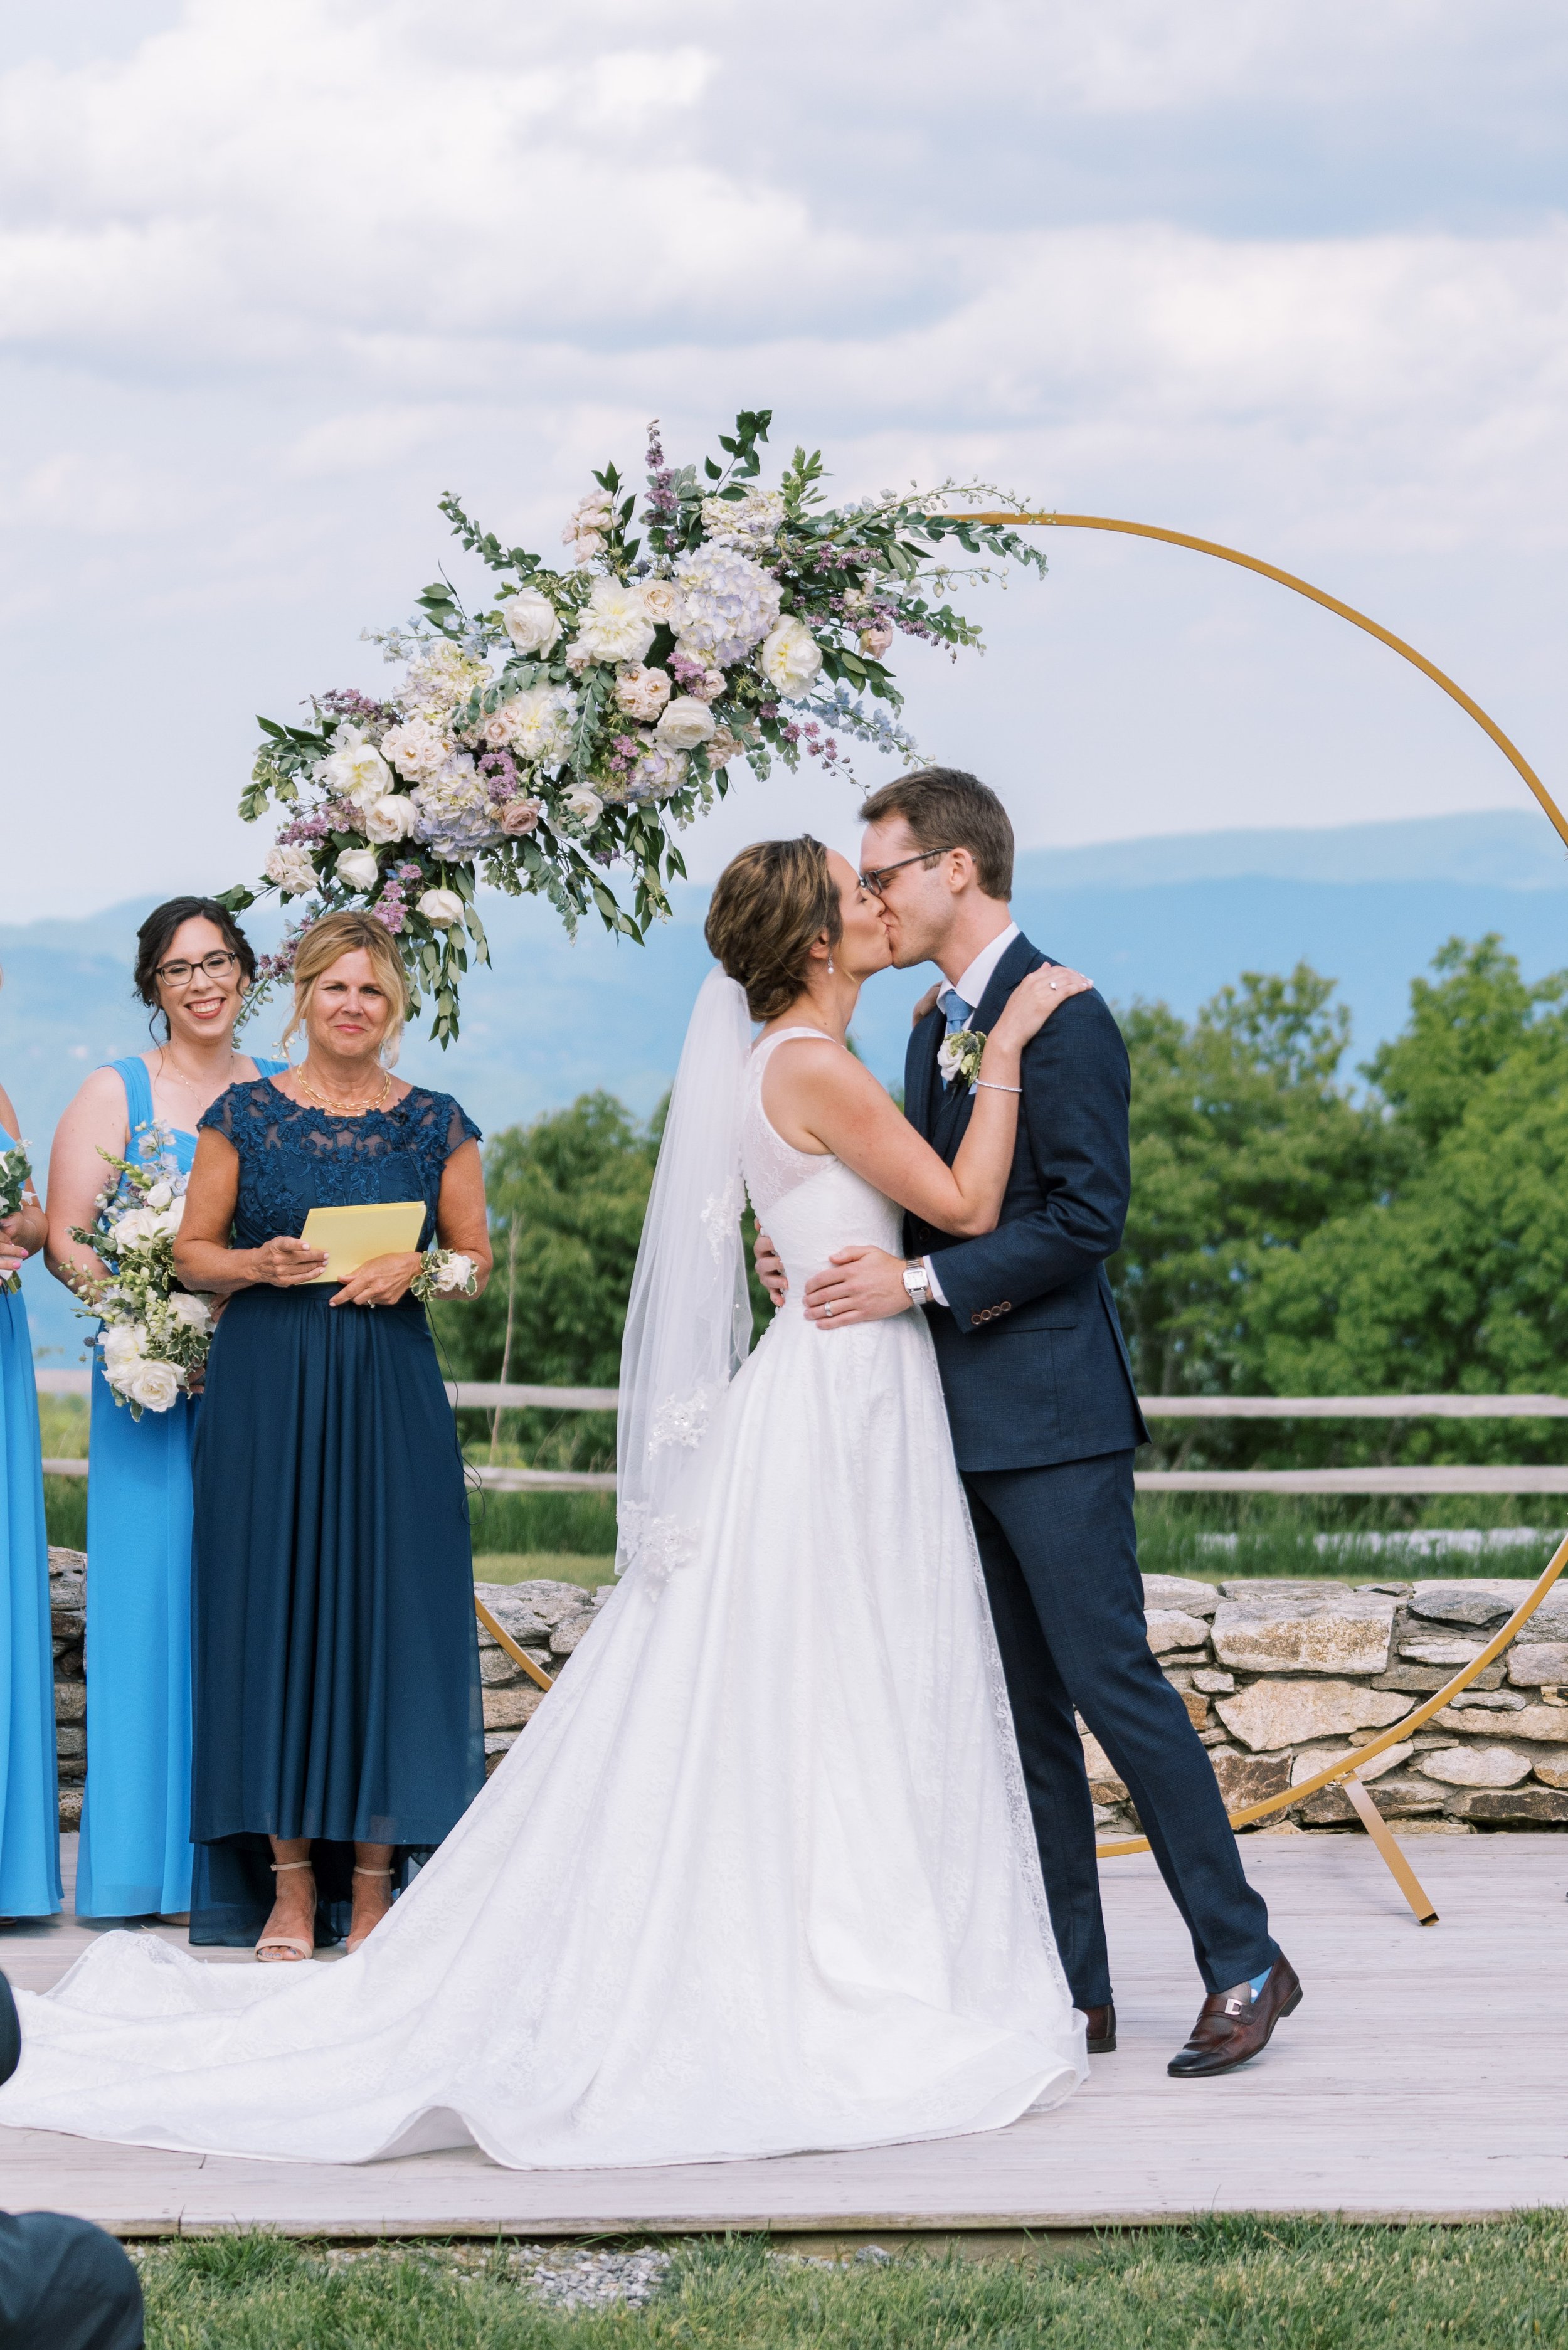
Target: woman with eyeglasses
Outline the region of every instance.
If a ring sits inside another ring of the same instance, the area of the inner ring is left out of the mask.
[[[190,1906],[192,1855],[190,1835],[192,1432],[200,1400],[182,1395],[170,1409],[135,1418],[109,1387],[96,1353],[91,1391],[87,1576],[87,1769],[75,1901],[78,1917],[185,1917]],[[156,908],[139,931],[133,989],[150,1013],[151,1049],[98,1068],[85,1082],[57,1126],[49,1167],[47,1263],[57,1278],[73,1290],[106,1268],[70,1232],[93,1226],[109,1173],[103,1155],[161,1162],[173,1176],[190,1172],[201,1117],[231,1084],[275,1074],[285,1065],[236,1052],[233,1032],[256,970],[254,951],[228,912],[210,899],[182,896]]]

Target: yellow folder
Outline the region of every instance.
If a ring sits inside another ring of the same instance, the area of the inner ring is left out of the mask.
[[[306,1285],[338,1283],[374,1257],[413,1251],[417,1247],[427,1212],[424,1201],[398,1201],[315,1207],[308,1213],[300,1238],[308,1248],[328,1250],[327,1265]]]

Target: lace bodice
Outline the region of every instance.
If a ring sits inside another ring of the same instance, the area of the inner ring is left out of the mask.
[[[789,1304],[798,1308],[805,1280],[839,1248],[863,1243],[896,1252],[901,1243],[901,1210],[833,1155],[805,1152],[785,1142],[768,1119],[763,1099],[763,1077],[774,1050],[792,1037],[823,1038],[819,1030],[801,1027],[778,1032],[754,1047],[742,1081],[742,1153],[743,1177],[757,1219],[782,1255],[789,1283]]]
[[[452,1097],[414,1087],[400,1103],[349,1118],[295,1102],[267,1078],[231,1087],[203,1115],[200,1127],[214,1128],[234,1145],[241,1160],[234,1244],[255,1248],[275,1235],[298,1235],[311,1207],[423,1199],[429,1211],[420,1244],[427,1247],[433,1236],[435,1211],[445,1162],[465,1139],[480,1139],[481,1131]]]

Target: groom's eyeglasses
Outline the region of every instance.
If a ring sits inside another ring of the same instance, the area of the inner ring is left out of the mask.
[[[919,853],[885,868],[865,870],[859,873],[858,879],[861,888],[881,897],[887,879],[894,873],[914,863],[927,863],[933,858],[950,853],[950,848],[943,848]]]
[[[194,964],[183,959],[169,961],[156,967],[156,975],[171,988],[183,989],[200,972],[215,980],[223,980],[238,962],[238,957],[231,951],[213,951]]]

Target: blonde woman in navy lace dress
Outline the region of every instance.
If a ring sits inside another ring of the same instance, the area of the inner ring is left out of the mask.
[[[483,1284],[491,1266],[478,1129],[453,1098],[395,1079],[390,1068],[406,1000],[396,941],[374,916],[339,912],[307,931],[296,952],[295,1021],[308,1039],[305,1061],[281,1076],[231,1087],[203,1117],[177,1253],[182,1279],[228,1298],[213,1341],[194,1462],[192,1835],[197,1847],[192,1941],[257,1945],[258,1958],[294,1960],[346,1932],[354,1949],[387,1910],[397,1875],[446,1835],[483,1783],[483,1742],[466,1496],[458,1442],[424,1309],[410,1294],[421,1252],[378,1257],[337,1285],[312,1284],[324,1259],[298,1238],[312,1206],[422,1200],[428,1209],[419,1251],[436,1243],[471,1257]]]

